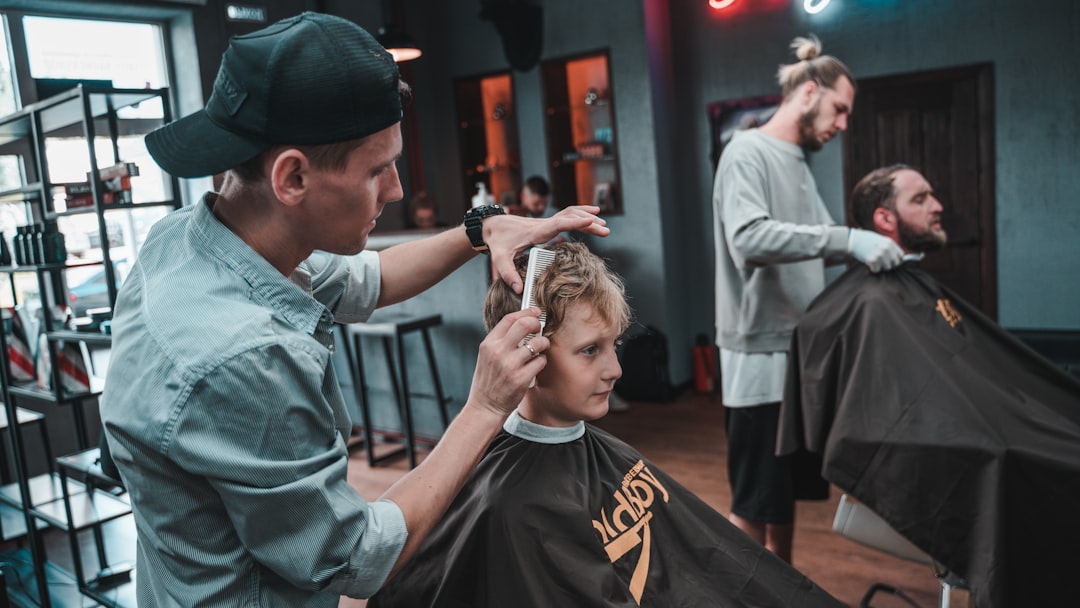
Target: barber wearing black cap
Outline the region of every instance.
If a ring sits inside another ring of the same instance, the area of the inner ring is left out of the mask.
[[[108,443],[131,498],[138,530],[138,593],[140,606],[337,606],[340,595],[368,597],[413,553],[444,511],[532,379],[545,364],[546,337],[534,337],[525,349],[517,346],[526,334],[539,331],[538,310],[510,314],[483,340],[468,401],[431,454],[375,502],[367,503],[348,485],[345,441],[351,426],[331,363],[333,321],[362,322],[374,308],[404,300],[433,285],[481,250],[489,250],[497,271],[520,292],[520,279],[511,260],[515,252],[571,229],[607,235],[595,208],[575,207],[543,221],[499,214],[500,208],[473,209],[462,227],[375,253],[361,251],[384,206],[403,197],[395,164],[401,153],[401,95],[407,91],[389,54],[364,29],[337,17],[306,13],[230,41],[207,108],[147,135],[147,148],[164,169],[183,178],[225,173],[221,190],[167,216],[153,228],[116,302],[111,363],[101,407]]]

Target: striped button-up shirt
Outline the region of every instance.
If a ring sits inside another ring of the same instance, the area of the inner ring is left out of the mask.
[[[137,589],[140,606],[337,606],[341,594],[365,598],[379,588],[404,545],[407,530],[401,510],[390,501],[366,502],[345,480],[348,456],[345,443],[351,424],[331,361],[334,317],[347,322],[365,320],[378,299],[380,269],[377,254],[366,253],[348,258],[317,253],[287,279],[214,217],[212,193],[197,205],[174,212],[154,225],[119,295],[113,321],[113,345],[101,410],[109,445],[131,497],[138,532]]]

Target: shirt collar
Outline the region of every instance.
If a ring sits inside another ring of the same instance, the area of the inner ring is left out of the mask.
[[[218,195],[208,192],[196,206],[190,226],[195,239],[207,254],[219,259],[223,264],[238,273],[250,286],[253,291],[292,325],[309,334],[314,334],[321,322],[328,327],[333,319],[331,311],[282,274],[225,225],[213,214],[212,205]]]

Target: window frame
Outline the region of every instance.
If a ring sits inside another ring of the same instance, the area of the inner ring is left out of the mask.
[[[154,24],[160,28],[171,115],[175,118],[187,115],[202,108],[204,104],[201,75],[198,62],[194,61],[194,70],[186,65],[179,70],[176,57],[198,57],[195,29],[195,9],[204,5],[206,0],[173,0],[177,6],[148,6],[117,2],[91,2],[84,0],[0,0],[0,19],[7,34],[15,85],[17,89],[17,102],[20,108],[39,101],[34,80],[31,75],[22,17],[27,16],[114,21]],[[191,180],[181,180],[180,196],[185,205],[197,200],[203,192],[213,188],[209,177]]]

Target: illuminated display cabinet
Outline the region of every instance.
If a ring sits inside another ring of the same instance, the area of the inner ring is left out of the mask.
[[[514,107],[511,74],[506,71],[487,75],[460,79],[454,83],[459,131],[459,140],[463,186],[461,212],[468,208],[472,197],[477,191],[477,183],[484,183],[486,191],[494,196],[496,202],[503,202],[505,197],[516,197],[522,185],[519,150],[519,138]]]
[[[609,70],[609,60],[607,50],[567,58],[547,60],[541,66],[545,102],[547,151],[551,176],[552,204],[559,208],[575,205],[596,204],[604,214],[622,213],[618,160],[618,143],[615,121],[614,95]]]

